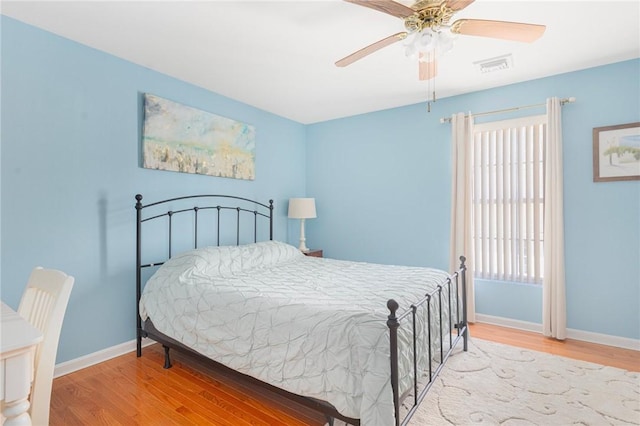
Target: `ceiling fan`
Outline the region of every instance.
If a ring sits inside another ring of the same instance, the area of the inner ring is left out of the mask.
[[[547,26],[534,24],[503,21],[472,19],[459,19],[449,25],[450,20],[454,14],[470,5],[475,0],[418,0],[410,7],[392,0],[344,0],[351,3],[366,7],[403,19],[406,30],[389,36],[363,48],[339,60],[335,64],[339,67],[345,67],[387,46],[410,37],[412,42],[406,44],[408,55],[417,54],[419,58],[419,80],[429,80],[435,77],[437,73],[436,52],[451,49],[453,40],[444,30],[448,29],[451,34],[478,36],[523,42],[533,42],[542,36]]]

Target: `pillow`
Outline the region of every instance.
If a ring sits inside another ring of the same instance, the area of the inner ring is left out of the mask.
[[[175,256],[165,263],[168,267],[178,267],[183,274],[207,276],[228,277],[257,268],[270,266],[304,256],[298,249],[288,244],[277,241],[267,241],[237,246],[214,246],[195,249]]]
[[[282,262],[286,262],[304,255],[296,248],[286,243],[276,241],[266,241],[257,243],[234,247],[237,250],[241,264],[241,270],[246,271],[254,268],[274,265]]]

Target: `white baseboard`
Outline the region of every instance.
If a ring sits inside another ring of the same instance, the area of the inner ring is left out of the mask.
[[[86,355],[72,360],[56,364],[54,371],[54,378],[60,377],[82,369],[108,360],[116,357],[136,350],[136,339]],[[143,347],[156,343],[154,341],[144,338],[142,344]]]
[[[567,329],[567,338],[599,344],[640,351],[640,340],[579,330],[573,329]],[[489,315],[480,314],[476,313],[476,318],[477,322],[485,323],[522,330],[542,333],[542,325],[540,324]]]

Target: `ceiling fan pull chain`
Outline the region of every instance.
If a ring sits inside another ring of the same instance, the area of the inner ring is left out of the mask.
[[[431,111],[431,99],[429,99],[429,97],[431,90],[432,80],[428,80],[427,85],[427,112],[430,113]]]
[[[435,79],[429,79],[427,85],[427,92],[428,94],[427,99],[428,97],[427,112],[430,113],[431,111],[431,106],[432,102],[436,102],[436,94],[435,83]],[[431,99],[429,99],[429,94],[431,94]]]
[[[436,84],[435,79],[432,79],[433,90],[432,93],[432,98],[433,102],[436,102]]]

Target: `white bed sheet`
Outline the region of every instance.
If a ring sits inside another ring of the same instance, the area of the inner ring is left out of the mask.
[[[446,279],[447,272],[428,268],[384,265],[309,257],[303,255],[294,247],[280,242],[270,241],[242,246],[202,248],[178,255],[166,262],[147,282],[140,303],[141,319],[151,318],[158,330],[204,355],[238,371],[297,394],[330,402],[342,415],[360,419],[363,426],[391,425],[394,421],[390,373],[387,299],[393,298],[400,303],[400,312]],[[411,383],[412,355],[410,348],[410,322],[404,322],[399,329],[399,344],[404,347],[400,355],[401,390],[408,389]],[[420,314],[419,335],[424,336],[426,309]],[[426,351],[420,351],[419,356],[425,368]],[[442,315],[448,319],[446,298]],[[432,332],[438,329],[438,323],[432,323]],[[437,344],[439,332],[431,338]]]

